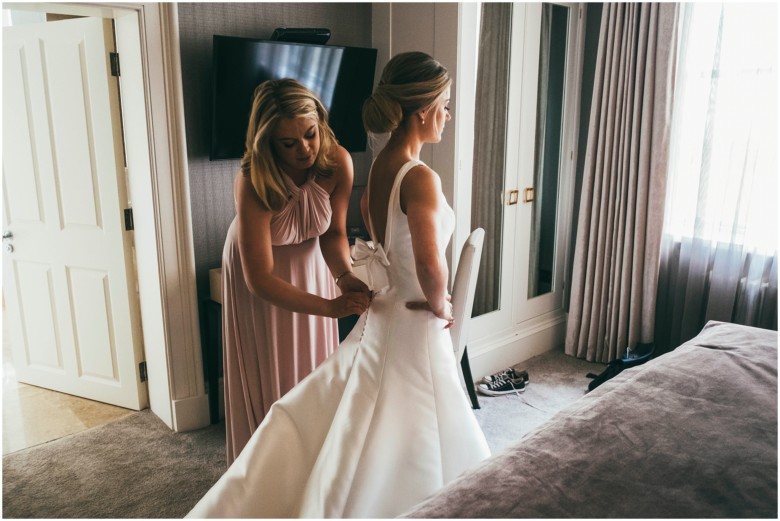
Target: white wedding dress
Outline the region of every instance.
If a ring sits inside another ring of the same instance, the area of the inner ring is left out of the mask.
[[[187,517],[238,517],[385,518],[400,515],[488,456],[489,448],[460,385],[453,348],[446,322],[429,312],[407,310],[405,302],[426,300],[416,277],[408,220],[399,205],[399,187],[407,171],[421,162],[411,161],[400,170],[391,191],[384,248],[378,247],[372,270],[387,262],[387,286],[379,292],[347,338],[323,364],[275,403],[236,461],[190,512]],[[444,251],[454,228],[454,214],[442,195],[441,229],[446,231],[439,246]]]

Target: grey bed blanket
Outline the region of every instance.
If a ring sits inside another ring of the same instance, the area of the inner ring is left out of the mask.
[[[711,321],[695,339],[644,365],[625,371],[585,396],[502,454],[497,454],[403,516],[413,518],[689,518],[728,517],[777,518],[777,359],[777,332]]]

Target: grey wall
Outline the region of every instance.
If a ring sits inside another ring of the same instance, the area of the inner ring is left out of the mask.
[[[209,297],[208,270],[221,265],[221,255],[227,230],[235,214],[232,192],[232,182],[238,168],[238,160],[209,161],[209,113],[211,105],[211,88],[212,38],[213,34],[258,38],[269,38],[276,27],[321,27],[330,29],[332,34],[329,44],[365,47],[371,47],[372,8],[370,3],[179,3],[178,8],[183,89],[194,250],[199,301]],[[370,152],[352,154],[355,170],[355,179],[347,226],[362,226],[357,203],[365,185],[370,164]]]

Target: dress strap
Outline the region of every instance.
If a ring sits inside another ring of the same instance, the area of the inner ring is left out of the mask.
[[[366,212],[368,220],[366,224],[368,228],[369,235],[372,240],[375,240],[374,227],[371,219],[370,204],[370,192],[371,180],[375,158],[371,164],[369,171],[368,177],[366,183],[365,195],[366,199]]]
[[[391,245],[392,233],[392,219],[397,206],[400,213],[400,186],[406,174],[410,170],[416,166],[425,164],[421,160],[412,159],[403,165],[396,176],[392,187],[388,204],[388,213],[386,223],[384,251],[389,254]]]

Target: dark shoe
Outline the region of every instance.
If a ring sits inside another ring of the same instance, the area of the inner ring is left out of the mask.
[[[489,396],[494,396],[514,393],[518,394],[525,390],[525,381],[521,378],[504,378],[506,379],[496,381],[489,383],[480,383],[477,387],[478,391]]]
[[[518,371],[512,367],[508,368],[488,376],[484,376],[481,383],[490,384],[499,380],[504,380],[508,378],[518,379],[522,379],[524,384],[527,385],[529,381],[528,372],[525,370]]]

